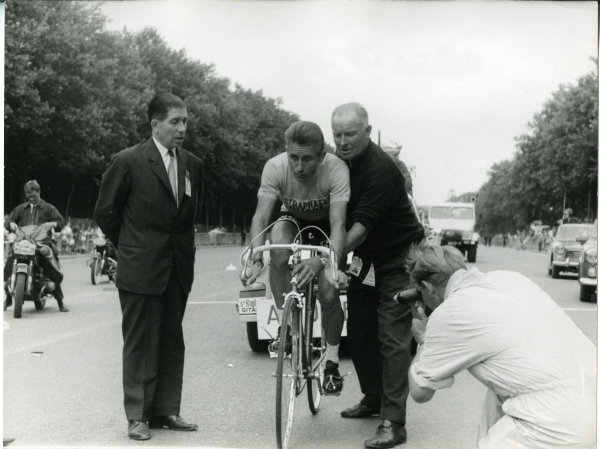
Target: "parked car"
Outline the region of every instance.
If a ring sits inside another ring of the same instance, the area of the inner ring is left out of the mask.
[[[548,269],[548,273],[554,278],[558,278],[561,272],[570,272],[574,273],[578,272],[582,247],[582,241],[588,240],[588,238],[595,226],[591,224],[563,224],[558,228],[556,236],[551,246],[550,257]]]
[[[597,300],[597,277],[598,247],[598,232],[597,223],[596,221],[588,239],[584,241],[580,256],[579,263],[578,279],[580,286],[580,301],[587,302],[592,301],[593,297]]]

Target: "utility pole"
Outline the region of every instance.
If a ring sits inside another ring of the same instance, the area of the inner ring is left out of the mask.
[[[378,132],[378,146],[381,146],[381,133],[379,129]]]

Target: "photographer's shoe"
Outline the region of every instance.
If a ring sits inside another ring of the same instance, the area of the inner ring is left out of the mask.
[[[334,362],[328,359],[325,364],[323,387],[326,395],[332,395],[339,396],[343,388],[343,379],[340,375],[339,370],[339,364]]]
[[[390,426],[382,424],[378,426],[375,436],[365,442],[365,447],[375,449],[385,449],[392,448],[397,445],[405,443],[407,440],[407,433],[404,426],[389,420]]]

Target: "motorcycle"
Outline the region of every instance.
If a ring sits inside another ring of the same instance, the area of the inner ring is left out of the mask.
[[[93,258],[88,262],[91,269],[91,281],[94,286],[99,282],[101,275],[107,275],[110,281],[116,282],[117,268],[117,261],[116,250],[110,241],[103,237],[98,237],[93,241],[94,245],[94,253]]]
[[[17,227],[15,240],[12,247],[12,254],[14,258],[10,280],[8,284],[8,294],[12,297],[14,305],[14,318],[21,318],[24,301],[33,301],[36,309],[41,311],[45,306],[46,300],[53,297],[52,293],[56,287],[55,282],[48,278],[50,271],[54,269],[53,277],[58,282],[62,281],[63,276],[58,267],[51,262],[54,256],[53,247],[43,242],[48,240],[47,228],[43,226],[29,225],[21,228]]]

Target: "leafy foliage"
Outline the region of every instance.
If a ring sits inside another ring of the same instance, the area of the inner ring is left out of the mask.
[[[537,113],[529,124],[529,132],[516,137],[517,152],[512,160],[495,164],[489,172],[490,178],[480,189],[478,200],[478,213],[483,215],[481,225],[491,232],[506,232],[524,228],[536,219],[550,224],[562,216],[563,202],[566,196],[565,207],[573,209],[575,215],[581,218],[588,218],[588,200],[590,204],[589,214],[593,219],[597,214],[598,160],[598,77],[597,70],[580,78],[576,85],[561,86],[545,104],[541,112]]]
[[[5,111],[5,159],[7,172],[24,183],[29,173],[53,169],[76,173],[102,174],[114,153],[150,137],[150,129],[146,113],[147,104],[155,93],[171,92],[183,99],[188,107],[189,124],[184,147],[205,161],[205,211],[216,209],[220,226],[224,214],[230,214],[234,222],[236,209],[246,214],[253,208],[263,166],[267,159],[284,150],[284,131],[299,117],[282,109],[280,100],[265,97],[261,91],[254,92],[237,85],[232,87],[229,80],[216,75],[214,66],[189,59],[183,50],[172,50],[154,28],[147,28],[137,33],[105,31],[106,20],[96,3],[13,1],[6,6]]]

